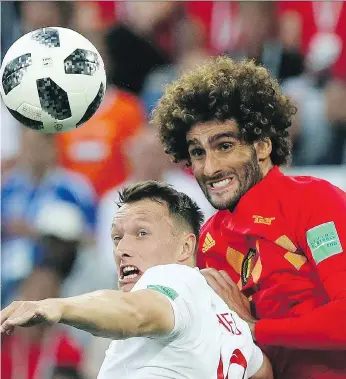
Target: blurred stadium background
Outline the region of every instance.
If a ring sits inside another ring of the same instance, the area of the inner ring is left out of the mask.
[[[116,285],[116,275],[112,259],[112,247],[109,234],[118,188],[131,181],[154,179],[165,180],[196,199],[208,218],[213,213],[190,174],[183,166],[173,166],[165,156],[148,121],[153,106],[161,95],[163,86],[210,55],[227,54],[237,59],[250,56],[265,65],[280,82],[284,90],[296,100],[298,109],[291,132],[294,145],[292,165],[285,170],[290,173],[312,175],[326,179],[346,190],[346,2],[307,2],[274,1],[270,2],[206,1],[133,2],[93,1],[35,2],[1,2],[1,52],[2,58],[15,39],[27,32],[45,26],[65,26],[80,32],[94,43],[105,60],[109,81],[105,99],[97,114],[86,124],[76,131],[53,137],[26,130],[11,117],[5,107],[1,106],[1,163],[2,185],[1,226],[2,235],[1,274],[1,307],[16,299],[40,299],[61,295],[68,296]],[[60,326],[52,329],[40,327],[17,331],[13,336],[2,340],[1,359],[2,379],[60,379],[95,378],[109,341],[95,338],[85,333]],[[328,199],[316,207],[328,207]]]

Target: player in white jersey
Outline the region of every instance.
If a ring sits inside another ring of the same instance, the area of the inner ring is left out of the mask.
[[[98,379],[155,379],[160,378],[183,379],[236,379],[240,378],[271,379],[272,373],[270,364],[259,348],[254,344],[247,324],[227,308],[225,304],[208,285],[202,274],[194,268],[196,246],[203,217],[197,206],[190,198],[159,182],[144,182],[129,187],[122,191],[120,208],[114,218],[112,229],[115,259],[118,270],[120,291],[105,290],[65,299],[50,299],[34,302],[16,302],[3,310],[1,316],[2,332],[10,334],[16,326],[29,326],[43,322],[68,324],[85,330],[97,335],[114,339],[109,348],[99,374]]]

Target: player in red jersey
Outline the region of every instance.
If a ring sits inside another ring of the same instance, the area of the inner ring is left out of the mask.
[[[208,273],[209,282],[238,314],[249,323],[255,340],[269,354],[279,379],[325,379],[346,378],[346,197],[344,192],[325,181],[309,177],[289,177],[282,174],[278,168],[289,161],[291,148],[288,131],[295,108],[289,99],[281,93],[279,85],[263,67],[259,67],[250,61],[234,62],[227,57],[212,60],[185,75],[167,88],[153,115],[153,123],[158,126],[166,152],[176,161],[187,161],[210,203],[219,210],[203,227],[199,252],[200,267],[211,267]],[[251,300],[250,308],[246,297]]]

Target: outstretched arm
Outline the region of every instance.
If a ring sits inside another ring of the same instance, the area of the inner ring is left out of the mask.
[[[13,303],[1,312],[1,332],[10,334],[16,326],[28,327],[41,323],[46,323],[50,324],[61,323],[87,331],[94,335],[114,339],[123,339],[138,336],[162,336],[167,335],[174,329],[174,314],[172,306],[167,298],[161,293],[148,289],[125,293],[114,290],[102,290],[74,297],[57,299],[49,299],[38,301],[19,301]]]

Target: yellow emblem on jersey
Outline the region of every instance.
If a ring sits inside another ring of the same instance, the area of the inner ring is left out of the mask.
[[[275,220],[275,217],[272,217],[268,218],[256,215],[253,215],[252,218],[254,219],[254,223],[264,224],[267,225],[271,225],[272,221]]]
[[[215,246],[216,242],[215,241],[212,237],[209,232],[206,235],[203,245],[202,250],[203,253],[207,252],[208,250],[214,246]]]

